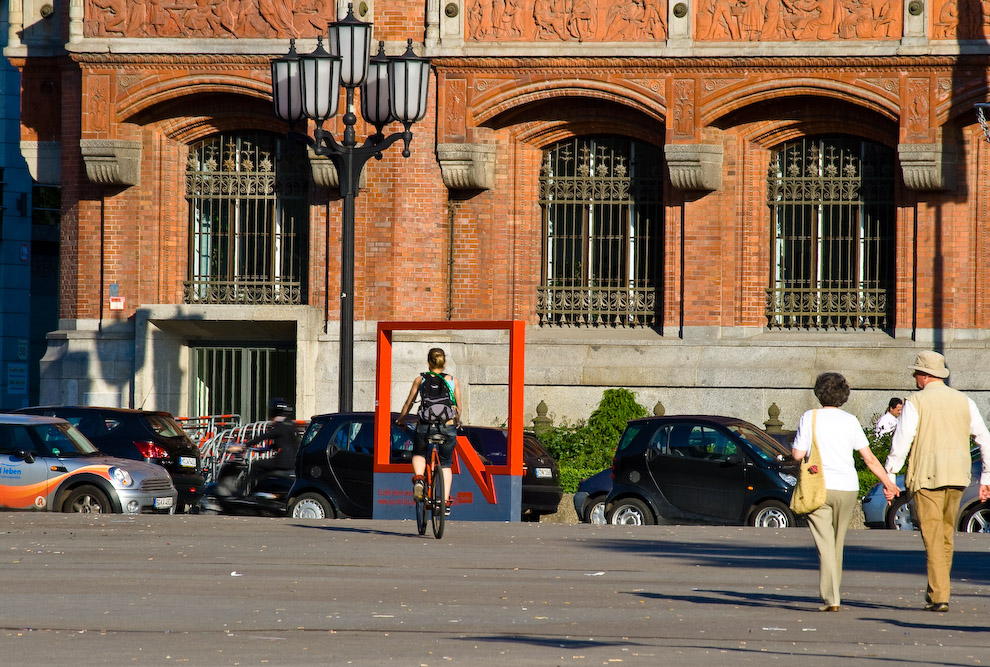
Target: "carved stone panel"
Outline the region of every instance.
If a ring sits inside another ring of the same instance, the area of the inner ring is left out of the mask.
[[[462,79],[448,79],[445,83],[444,124],[442,131],[445,137],[464,137],[466,133],[466,120],[465,113],[467,102],[467,82]]]
[[[914,139],[924,139],[928,138],[931,125],[930,120],[931,107],[930,102],[931,97],[930,82],[929,78],[912,78],[908,80],[906,93],[907,97],[905,110],[906,114],[905,123],[908,137]]]
[[[88,117],[84,119],[83,130],[104,134],[108,133],[110,124],[110,77],[106,74],[94,74],[85,78],[85,111]]]
[[[890,0],[698,0],[696,7],[695,40],[700,41],[749,41],[753,42],[780,41],[868,40],[900,39],[903,29],[903,3]]]
[[[466,0],[465,39],[472,41],[558,42],[563,41],[594,42],[629,41],[664,41],[667,37],[667,0],[617,0],[607,3],[600,3],[593,0]]]
[[[672,98],[671,102],[672,108],[672,119],[671,126],[674,138],[693,138],[695,130],[695,81],[691,79],[680,79],[673,82]]]
[[[328,22],[336,19],[334,2],[324,2],[320,0],[86,0],[85,8],[84,33],[85,37],[214,38],[296,38],[313,37],[325,33]]]
[[[931,38],[936,40],[975,39],[984,39],[990,36],[990,4],[981,0],[932,0],[929,12],[932,23]]]

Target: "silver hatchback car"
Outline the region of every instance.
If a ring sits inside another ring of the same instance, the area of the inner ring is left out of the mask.
[[[167,471],[159,465],[102,455],[73,425],[60,418],[23,415],[0,414],[0,508],[89,513],[174,513],[177,492]]]
[[[872,528],[886,528],[900,530],[916,530],[916,519],[911,495],[905,492],[904,475],[897,475],[895,481],[903,493],[888,506],[881,484],[875,484],[861,500],[865,526]],[[990,532],[990,502],[981,502],[979,498],[979,485],[982,468],[979,448],[972,448],[971,453],[972,461],[971,482],[961,496],[958,530],[964,532]]]

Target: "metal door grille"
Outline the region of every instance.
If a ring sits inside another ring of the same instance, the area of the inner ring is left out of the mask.
[[[622,137],[605,136],[570,139],[545,151],[540,180],[540,201],[543,211],[543,262],[542,283],[538,291],[537,310],[541,324],[634,326],[654,324],[656,320],[662,226],[662,161],[660,151],[654,146]]]
[[[770,328],[889,328],[892,324],[895,213],[894,202],[894,151],[879,144],[848,137],[816,137],[784,144],[772,157],[768,178],[768,196],[773,218],[773,260],[771,270],[771,286],[767,289],[766,314]]]
[[[244,133],[235,135],[217,135],[191,146],[186,177],[190,216],[190,278],[185,284],[185,302],[219,304],[300,304],[304,298],[303,278],[306,274],[306,257],[308,252],[306,190],[308,180],[306,156],[295,143],[262,133]]]
[[[240,414],[244,423],[267,419],[267,407],[269,399],[276,396],[282,397],[291,402],[295,399],[295,384],[296,350],[291,348],[231,346],[193,347],[193,415]]]

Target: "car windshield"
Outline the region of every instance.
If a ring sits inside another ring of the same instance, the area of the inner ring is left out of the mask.
[[[727,424],[727,428],[748,443],[756,454],[766,461],[784,461],[791,457],[791,452],[782,444],[758,430],[743,424]]]
[[[58,423],[56,424],[46,424],[28,427],[35,445],[39,454],[53,456],[59,458],[69,458],[89,456],[97,456],[102,454],[75,427],[67,423]]]

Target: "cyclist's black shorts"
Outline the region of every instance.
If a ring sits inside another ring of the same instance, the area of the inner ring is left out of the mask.
[[[428,453],[428,437],[438,432],[444,436],[444,442],[438,446],[438,450],[441,467],[448,468],[452,466],[453,454],[456,438],[456,428],[453,423],[441,426],[418,423],[416,429],[416,436],[413,451],[413,455],[426,457]]]

